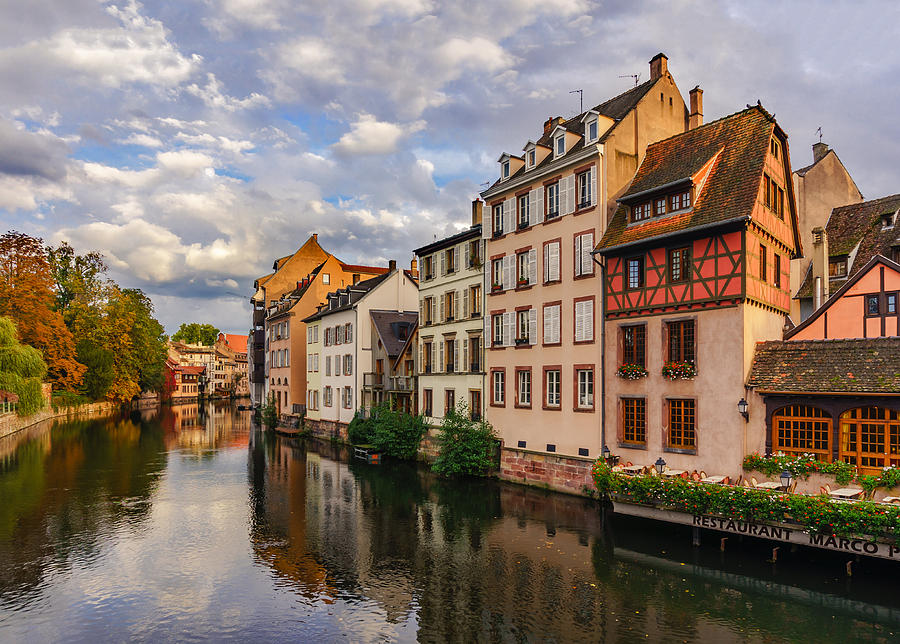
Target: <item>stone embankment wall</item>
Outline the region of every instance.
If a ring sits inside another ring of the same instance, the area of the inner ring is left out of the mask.
[[[87,417],[103,415],[117,411],[122,405],[111,402],[98,402],[76,407],[64,407],[55,409],[49,406],[34,414],[21,417],[14,413],[0,414],[0,438],[9,435],[46,420],[63,417]]]
[[[587,457],[567,456],[532,452],[527,450],[504,447],[501,451],[500,478],[508,481],[543,487],[572,494],[585,494],[587,490],[596,490],[590,471],[595,460]]]

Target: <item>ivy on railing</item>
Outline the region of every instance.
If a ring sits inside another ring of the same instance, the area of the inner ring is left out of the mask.
[[[778,493],[743,487],[697,483],[679,478],[667,478],[645,475],[628,477],[614,472],[602,458],[594,463],[592,474],[597,490],[620,501],[698,515],[715,515],[746,522],[797,523],[812,532],[859,538],[894,537],[900,536],[900,507],[862,501],[850,503],[832,501],[829,497]]]
[[[856,467],[842,461],[829,463],[817,460],[815,454],[789,455],[780,453],[770,456],[764,456],[754,452],[744,458],[742,466],[745,471],[755,470],[763,473],[770,477],[777,478],[785,470],[790,471],[795,478],[808,479],[810,474],[817,473],[832,475],[837,483],[845,485],[852,481],[856,473]]]

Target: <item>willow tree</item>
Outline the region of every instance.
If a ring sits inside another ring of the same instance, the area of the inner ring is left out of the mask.
[[[44,403],[41,386],[42,380],[47,373],[47,367],[39,351],[33,347],[21,344],[18,340],[16,326],[10,318],[0,316],[0,389],[17,394],[19,398],[18,409],[19,415],[29,415],[41,409]]]

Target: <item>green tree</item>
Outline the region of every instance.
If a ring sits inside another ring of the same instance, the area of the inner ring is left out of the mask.
[[[213,346],[216,342],[220,330],[211,324],[203,323],[182,323],[176,333],[172,336],[172,340],[192,344],[200,344],[206,346]]]
[[[371,443],[381,452],[391,457],[407,460],[414,460],[417,456],[420,443],[428,427],[422,415],[413,416],[400,410],[392,410],[386,402],[372,409],[371,428]]]
[[[76,345],[78,361],[87,366],[87,371],[84,377],[83,388],[84,394],[94,400],[99,400],[105,397],[115,377],[113,369],[114,357],[112,352],[88,340],[82,340]]]
[[[470,475],[483,476],[490,472],[492,465],[492,454],[497,440],[491,425],[485,421],[474,421],[469,418],[468,409],[465,403],[460,403],[457,407],[446,412],[438,432],[437,440],[439,447],[439,454],[433,465],[434,471],[446,476]]]
[[[104,278],[107,268],[104,258],[98,251],[92,251],[79,256],[65,240],[56,248],[49,246],[45,249],[55,285],[56,310],[63,314],[64,320],[71,329],[73,318],[88,308],[96,308],[99,302],[103,300],[107,292],[108,281]]]
[[[29,415],[41,409],[44,404],[41,386],[41,381],[47,373],[47,367],[39,351],[33,347],[21,344],[17,337],[16,326],[10,318],[0,316],[0,389],[13,392],[19,396],[18,411],[19,415]]]
[[[270,393],[268,398],[266,404],[262,405],[260,410],[261,414],[261,419],[265,427],[272,430],[276,427],[278,420],[278,413],[274,394]]]

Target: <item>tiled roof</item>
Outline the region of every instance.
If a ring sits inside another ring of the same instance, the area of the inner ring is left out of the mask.
[[[231,348],[234,351],[238,353],[247,353],[247,342],[248,336],[246,335],[224,333],[225,344]]]
[[[388,278],[392,273],[387,271],[386,273],[361,281],[354,285],[329,293],[329,296],[341,291],[351,293],[350,301],[346,304],[332,308],[326,307],[304,319],[303,322],[312,322],[330,314],[354,308],[359,299],[372,290]],[[328,299],[327,296],[325,302],[327,303]]]
[[[414,250],[413,253],[420,257],[438,250],[452,246],[462,241],[469,239],[475,239],[480,237],[482,226],[481,224],[477,224],[458,233],[430,243]]]
[[[361,265],[349,264],[340,261],[341,268],[345,270],[345,271],[367,273],[375,275],[386,273],[389,269],[386,267],[378,267]]]
[[[392,358],[400,354],[418,319],[418,314],[413,312],[385,311],[371,311],[370,314],[374,325],[388,356]],[[398,323],[406,326],[407,336],[400,340],[396,333]]]
[[[876,199],[840,207],[833,209],[826,227],[830,257],[849,255],[859,245],[857,252],[845,278],[829,280],[830,290],[834,291],[845,283],[846,279],[853,277],[870,259],[879,254],[891,258],[891,247],[900,244],[900,222],[895,221],[893,229],[882,230],[881,215],[888,213],[893,213],[900,208],[900,193]],[[812,274],[809,270],[795,297],[802,298],[812,297]]]
[[[627,115],[649,91],[656,83],[658,79],[647,81],[600,104],[559,124],[569,132],[576,134],[582,137],[576,144],[566,152],[566,156],[576,153],[584,148],[584,124],[581,120],[587,112],[592,110],[612,119],[617,123]],[[533,168],[522,167],[502,183],[507,183],[511,180],[521,177],[528,173],[540,174],[546,166],[555,161],[554,154],[550,154]],[[552,134],[555,127],[546,132],[534,143],[553,149]],[[608,132],[600,134],[598,143],[603,143],[615,128],[614,124]],[[488,193],[501,182],[499,178],[482,194]]]
[[[830,340],[774,341],[758,343],[748,385],[764,391],[778,392],[869,393],[900,393],[900,337]]]
[[[650,145],[630,187],[620,200],[691,177],[718,154],[702,191],[695,198],[693,208],[685,213],[667,217],[653,218],[637,224],[628,224],[628,206],[619,205],[597,249],[601,251],[667,234],[750,217],[756,201],[770,139],[776,126],[774,118],[758,105]]]

